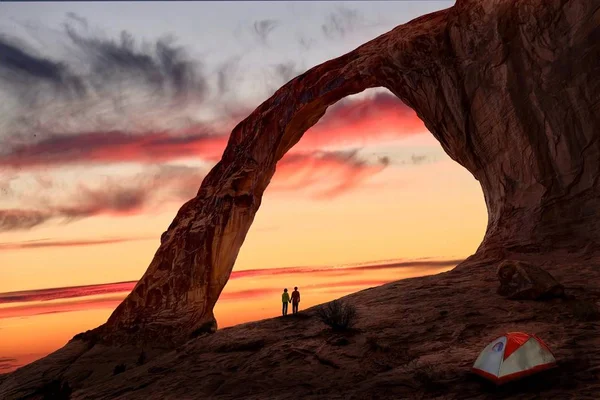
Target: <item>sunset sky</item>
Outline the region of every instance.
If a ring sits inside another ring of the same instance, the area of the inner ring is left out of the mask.
[[[341,55],[397,25],[424,14],[451,6],[452,1],[402,1],[394,2],[332,2],[8,3],[0,4],[0,218],[0,374],[57,350],[76,333],[102,324],[145,271],[159,244],[159,238],[185,200],[193,197],[202,180],[221,155],[232,127],[287,81],[315,65]],[[234,272],[215,310],[220,327],[278,315],[281,288],[300,286],[305,307],[390,281],[448,270],[475,251],[485,232],[487,213],[480,186],[467,171],[451,160],[413,112],[386,90],[374,89],[345,99],[331,107],[319,123],[282,159],[234,267]]]

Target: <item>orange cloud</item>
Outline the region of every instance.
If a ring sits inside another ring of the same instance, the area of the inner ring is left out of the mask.
[[[92,308],[114,308],[134,288],[136,281],[57,288],[0,293],[0,311],[0,318],[33,315],[48,313],[75,311]],[[230,280],[279,275],[292,276],[302,274],[309,274],[315,277],[326,277],[334,275],[351,275],[357,271],[372,270],[383,270],[399,268],[416,267],[426,270],[455,266],[463,260],[412,260],[383,263],[384,264],[335,267],[328,266],[316,267],[300,267],[256,269],[237,271],[232,272]],[[257,288],[234,291],[225,291],[219,300],[225,301],[265,296],[280,292],[282,288]],[[361,286],[374,286],[389,282],[391,278],[387,280],[359,280],[323,283],[309,285],[305,288],[327,288]]]
[[[67,222],[98,215],[126,216],[140,214],[155,206],[159,207],[170,201],[182,202],[194,197],[206,172],[203,168],[175,165],[152,166],[140,174],[129,178],[108,178],[100,185],[96,182],[96,188],[78,184],[72,193],[64,189],[56,194],[55,185],[47,176],[43,178],[39,188],[34,195],[23,195],[21,203],[24,207],[31,203],[30,208],[10,209],[0,209],[0,232],[32,228],[54,219],[61,219]],[[367,179],[387,166],[387,161],[383,159],[374,164],[361,160],[355,152],[315,152],[293,154],[281,160],[277,171],[269,190],[281,192],[301,189],[316,198],[329,198],[355,188]]]
[[[113,215],[122,216],[138,214],[171,201],[186,201],[194,196],[208,168],[165,164],[173,160],[193,158],[215,162],[221,157],[229,135],[229,121],[210,125],[197,124],[184,130],[138,133],[134,134],[120,131],[51,135],[37,141],[14,146],[0,156],[0,166],[17,168],[26,175],[35,172],[33,176],[40,189],[29,195],[15,192],[15,188],[30,186],[12,184],[20,179],[18,175],[3,183],[2,190],[19,200],[20,208],[0,209],[0,232],[32,228],[53,219],[60,219],[66,222],[98,215]],[[353,145],[357,148],[369,144],[425,132],[424,126],[415,113],[391,94],[379,93],[372,97],[361,99],[346,99],[333,106],[319,123],[308,131],[304,137],[278,164],[270,191],[300,191],[316,199],[328,199],[354,189],[386,167],[390,161],[387,157],[368,162],[360,157],[357,150],[335,150],[335,147]],[[106,178],[103,184],[90,187],[89,180],[70,190],[61,187],[60,192],[48,174],[48,167],[58,167],[71,164],[94,165],[109,165],[126,162],[149,164],[143,173],[130,177],[114,176]],[[38,172],[43,168],[43,176]]]
[[[281,293],[281,288],[259,288],[257,289],[253,289],[239,290],[231,292],[226,291],[219,297],[219,301],[227,301],[248,299],[268,296],[275,295]]]
[[[36,142],[15,147],[5,155],[0,157],[0,166],[18,168],[46,168],[50,166],[60,166],[74,164],[110,164],[128,162],[153,163],[192,157],[213,159],[223,152],[228,138],[221,133],[210,133],[206,127],[199,125],[183,131],[132,133],[119,131],[101,132],[84,132],[72,135],[53,135]]]
[[[100,298],[75,298],[65,301],[60,301],[36,302],[31,304],[15,305],[0,308],[0,319],[8,318],[22,317],[45,314],[71,312],[76,311],[107,308],[111,309],[116,308],[121,301],[126,297],[128,291],[121,291],[120,294],[105,295]]]
[[[0,157],[0,166],[16,168],[43,168],[73,164],[110,164],[126,162],[151,163],[164,162],[186,158],[198,158],[215,161],[219,159],[226,145],[229,135],[230,127],[227,122],[211,124],[196,124],[185,129],[166,131],[149,131],[142,133],[131,133],[117,130],[105,132],[82,132],[78,134],[52,134],[40,140],[15,146]],[[380,93],[372,97],[358,100],[346,99],[333,106],[319,123],[310,129],[291,152],[304,152],[326,147],[353,144],[364,145],[426,132],[424,125],[414,112],[394,96],[386,93]]]
[[[278,164],[277,171],[269,188],[273,191],[283,191],[308,190],[312,187],[321,188],[313,197],[320,198],[330,198],[357,187],[368,178],[383,170],[389,164],[389,160],[385,158],[380,159],[375,163],[368,163],[358,157],[357,151],[340,152],[320,152],[305,154],[292,153],[285,156]]]
[[[7,303],[37,302],[80,297],[85,297],[131,291],[135,285],[136,281],[123,282],[104,284],[77,286],[72,287],[54,288],[32,290],[13,292],[0,293],[0,304]]]
[[[428,259],[419,259],[415,260],[388,260],[384,262],[374,264],[358,265],[352,265],[337,267],[326,266],[310,267],[296,267],[276,268],[250,269],[232,272],[230,279],[236,279],[250,277],[258,277],[266,275],[284,275],[307,274],[341,275],[358,271],[373,270],[383,270],[388,269],[417,267],[425,269],[431,269],[445,267],[451,267],[456,265],[463,261],[463,259],[447,259],[442,260]]]
[[[0,251],[5,250],[17,250],[35,248],[62,247],[75,247],[113,244],[134,241],[156,239],[148,237],[146,238],[119,238],[97,239],[66,240],[59,241],[46,239],[42,239],[18,242],[0,243]]]
[[[319,149],[343,145],[358,146],[364,146],[397,139],[417,134],[427,133],[426,127],[413,110],[405,105],[396,97],[389,93],[378,93],[371,97],[356,99],[346,98],[332,106],[318,123],[306,132],[304,136],[292,151],[303,151],[313,149]]]
[[[15,359],[17,358],[6,357],[0,357],[0,373],[5,373],[10,372],[15,369],[21,366],[23,364],[18,363],[19,360]]]

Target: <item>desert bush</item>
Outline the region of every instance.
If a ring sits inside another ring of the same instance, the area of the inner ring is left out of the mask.
[[[342,331],[350,329],[355,325],[357,317],[357,312],[356,307],[346,301],[338,300],[333,301],[321,306],[317,310],[317,316],[322,322],[329,326],[335,331]]]
[[[116,365],[113,371],[113,375],[116,375],[125,372],[126,368],[126,365],[122,363],[117,365]]]
[[[42,387],[40,391],[42,395],[43,400],[68,400],[71,398],[72,390],[68,382],[57,379],[55,379]]]
[[[594,301],[588,300],[576,300],[571,303],[571,311],[573,316],[576,320],[586,322],[590,321],[594,321],[600,319],[600,311],[598,307]]]

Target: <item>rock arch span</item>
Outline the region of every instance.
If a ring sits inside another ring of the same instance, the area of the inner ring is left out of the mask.
[[[262,195],[274,173],[278,160],[316,123],[330,105],[344,97],[374,87],[385,87],[414,109],[450,157],[469,170],[481,184],[489,214],[486,235],[476,254],[463,264],[464,269],[482,260],[494,261],[508,255],[568,250],[576,256],[596,250],[600,231],[598,178],[600,173],[600,22],[597,3],[591,0],[526,0],[461,0],[452,8],[414,19],[340,57],[324,63],[290,81],[234,128],[222,158],[205,178],[195,198],[184,204],[161,239],[161,244],[143,278],[100,329],[107,341],[177,343],[187,340],[193,333],[216,329],[213,308],[228,279],[241,246],[261,202]]]

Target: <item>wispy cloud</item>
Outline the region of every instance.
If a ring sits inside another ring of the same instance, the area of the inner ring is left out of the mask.
[[[21,40],[6,36],[0,37],[0,78],[6,83],[11,83],[10,89],[29,105],[37,104],[43,94],[32,89],[50,90],[54,95],[61,94],[83,96],[118,94],[120,85],[130,88],[142,89],[151,94],[174,98],[196,94],[201,101],[208,92],[208,85],[200,63],[190,57],[183,48],[176,45],[174,39],[165,37],[153,43],[137,43],[130,33],[123,31],[118,40],[94,36],[67,21],[65,25],[65,37],[70,39],[69,58],[58,61],[46,55],[37,54]]]
[[[236,76],[240,66],[240,62],[242,57],[238,55],[239,56],[234,56],[219,64],[217,71],[217,86],[219,94],[223,95],[229,91],[232,85],[231,84],[232,77]]]
[[[0,293],[0,304],[5,303],[14,303],[46,301],[79,297],[86,297],[104,294],[127,292],[133,289],[135,281],[125,282],[69,287],[44,289],[23,291],[14,292]]]
[[[399,260],[394,262],[390,262],[362,265],[353,265],[333,267],[329,266],[313,267],[298,267],[276,268],[252,269],[237,271],[233,271],[230,279],[236,279],[250,277],[258,277],[266,275],[286,275],[309,274],[338,274],[353,273],[357,271],[373,270],[382,270],[402,268],[412,268],[433,269],[445,267],[453,267],[464,260],[460,259],[436,260],[432,259],[430,260]]]
[[[136,281],[60,288],[56,288],[0,293],[0,304],[4,304],[0,309],[0,318],[5,318],[23,315],[32,315],[44,313],[75,311],[92,307],[99,308],[116,306],[135,286]],[[252,269],[232,272],[230,280],[267,277],[284,275],[288,277],[307,275],[316,278],[336,276],[338,281],[305,285],[303,289],[321,289],[341,287],[366,287],[379,285],[394,280],[393,276],[387,279],[366,279],[338,280],[345,276],[350,277],[361,271],[371,271],[410,268],[417,268],[425,274],[431,271],[437,271],[443,268],[450,268],[460,263],[462,259],[450,260],[412,260],[382,263],[371,265],[353,265],[338,267],[325,266],[319,267],[299,267]],[[264,287],[249,289],[224,291],[220,299],[222,301],[234,300],[241,298],[260,297],[279,292],[282,288]],[[89,298],[94,296],[102,296],[98,298]],[[10,305],[15,302],[15,306]]]
[[[357,187],[367,179],[383,170],[388,164],[387,159],[379,159],[374,162],[368,162],[360,158],[356,149],[352,151],[316,152],[306,154],[292,153],[283,158],[278,166],[277,172],[272,184],[269,188],[270,191],[294,191],[301,190],[308,192],[315,188],[311,196],[316,199],[330,199]]]
[[[50,300],[42,302],[30,302],[26,304],[16,303],[5,305],[0,308],[0,319],[22,317],[38,315],[53,314],[69,312],[74,312],[86,310],[109,309],[114,309],[126,296],[129,291],[119,291],[121,292],[109,293],[92,297],[72,297],[64,299]]]
[[[23,169],[35,167],[43,168],[73,164],[104,164],[128,162],[153,163],[195,157],[211,160],[217,160],[223,152],[229,136],[230,125],[220,126],[197,124],[181,130],[161,131],[150,131],[139,133],[133,133],[121,131],[91,132],[82,131],[77,134],[52,134],[26,144],[15,145],[6,149],[4,154],[0,154],[0,166]],[[424,125],[412,110],[405,106],[392,94],[380,93],[370,98],[342,101],[332,107],[318,124],[310,129],[291,152],[301,152],[339,145],[356,144],[360,146],[391,140],[426,132]]]
[[[69,222],[97,215],[132,215],[142,213],[168,200],[177,201],[187,200],[194,196],[209,167],[201,168],[167,163],[196,157],[211,164],[219,159],[226,145],[228,134],[212,126],[201,125],[179,131],[132,134],[118,131],[81,133],[69,135],[53,135],[29,144],[16,146],[0,156],[0,166],[10,167],[22,174],[34,174],[36,189],[26,193],[12,193],[19,201],[21,207],[16,209],[0,209],[0,231],[29,229],[55,219]],[[389,165],[390,159],[385,157],[372,160],[363,159],[359,151],[365,145],[402,138],[424,132],[423,124],[413,112],[392,95],[381,93],[370,98],[345,100],[331,107],[320,123],[307,132],[301,141],[279,162],[277,172],[269,189],[276,192],[301,190],[307,195],[317,199],[328,199],[355,189]],[[71,189],[48,178],[49,167],[113,165],[122,163],[140,163],[145,165],[144,171],[133,176],[110,176],[94,181],[95,185],[90,187],[89,180],[73,182]],[[353,145],[355,150],[318,150],[325,148],[347,147]],[[12,183],[7,180],[4,185],[9,191]]]
[[[166,37],[154,42],[138,40],[125,31],[117,40],[90,32],[88,21],[76,15],[69,15],[62,37],[68,45],[61,52],[45,54],[44,49],[36,50],[20,39],[0,35],[0,91],[7,95],[6,103],[18,106],[5,109],[0,124],[0,136],[4,145],[0,152],[0,191],[3,199],[14,201],[12,207],[0,206],[0,231],[28,229],[56,220],[67,222],[98,215],[128,215],[139,214],[167,201],[187,200],[195,194],[208,168],[219,159],[226,145],[231,129],[251,107],[232,100],[212,101],[229,92],[232,78],[239,70],[240,57],[231,57],[211,73],[185,49]],[[326,114],[280,162],[270,191],[301,190],[316,199],[327,199],[355,189],[390,164],[390,158],[363,159],[360,148],[424,132],[425,128],[414,112],[389,93],[380,93],[366,98],[347,98],[330,107]],[[112,172],[98,184],[73,179],[67,187],[54,175],[67,167],[107,167],[120,164],[142,164],[144,171],[134,176]],[[291,61],[275,64],[269,74],[278,87],[305,69]],[[192,117],[192,110],[217,103],[225,111],[221,119],[203,120]],[[255,34],[264,41],[278,25],[275,20],[256,21],[253,27]],[[352,12],[341,10],[334,25],[339,33],[347,32],[355,22]],[[171,164],[191,159],[202,160],[207,167],[201,168]],[[37,190],[24,193],[31,185],[22,183],[22,179],[36,179]]]
[[[276,64],[272,67],[272,72],[268,75],[276,77],[275,81],[271,84],[273,92],[281,86],[285,84],[297,76],[305,72],[307,69],[301,66],[297,63],[293,61],[289,61],[285,62]]]
[[[0,37],[0,77],[6,84],[10,84],[12,89],[16,91],[26,91],[25,85],[40,84],[50,84],[52,89],[58,90],[69,91],[73,90],[77,92],[84,90],[82,83],[79,78],[72,73],[66,65],[29,52],[25,48],[23,44],[15,40],[11,41],[5,37]]]
[[[44,223],[52,217],[45,212],[34,210],[12,209],[5,209],[0,211],[0,231],[7,231],[29,229]]]
[[[56,135],[116,132],[139,133],[181,129],[196,125],[200,122],[196,116],[198,108],[209,109],[239,107],[239,99],[222,96],[230,89],[233,80],[240,78],[239,63],[244,54],[233,56],[209,70],[203,61],[194,56],[169,36],[153,41],[139,39],[124,30],[117,39],[91,30],[86,19],[71,13],[53,45],[36,49],[20,38],[0,36],[0,81],[7,108],[0,126],[7,144],[11,147],[29,145],[34,135],[39,139],[33,141],[56,140]],[[280,85],[306,69],[294,60],[276,62],[268,73]],[[342,7],[330,16],[333,32],[344,32],[357,23],[356,12]],[[252,32],[262,41],[266,41],[269,34],[278,27],[279,22],[269,19],[254,22]],[[243,109],[253,109],[257,104],[244,104]]]
[[[12,371],[22,365],[18,362],[20,361],[15,358],[5,357],[0,357],[0,373]]]
[[[328,266],[314,267],[298,267],[251,269],[231,272],[230,280],[266,277],[280,275],[293,276],[308,274],[315,277],[345,274],[351,275],[359,271],[368,271],[410,268],[418,268],[423,271],[434,270],[446,267],[450,268],[460,263],[463,259],[450,259],[448,260],[406,260],[376,264],[360,265],[352,265],[337,267]],[[83,298],[92,296],[131,292],[137,281],[124,282],[72,287],[56,288],[0,293],[0,304],[15,303],[41,302],[74,298]],[[307,285],[311,288],[320,288],[340,286],[377,285],[394,279],[390,278],[389,280],[373,279],[342,281],[335,283],[323,283]],[[236,294],[225,291],[222,298],[235,298]],[[269,292],[270,288],[260,288],[252,291],[255,293]],[[280,291],[280,287],[272,290]],[[0,317],[2,314],[2,308],[0,308]],[[251,293],[244,290],[246,294]]]
[[[316,42],[316,40],[312,38],[299,34],[298,37],[298,43],[304,51],[308,51]]]
[[[0,231],[9,231],[30,229],[53,220],[58,220],[67,223],[98,215],[122,216],[135,215],[164,207],[172,202],[186,201],[193,197],[208,169],[178,165],[161,165],[148,168],[141,173],[125,178],[107,178],[97,181],[94,186],[81,183],[69,189],[46,179],[43,184],[34,190],[34,194],[24,193],[21,197],[21,206],[29,208],[0,209]],[[280,161],[276,175],[269,187],[270,192],[287,192],[302,189],[304,193],[316,199],[329,198],[339,195],[360,185],[364,180],[377,173],[387,166],[385,159],[368,162],[360,159],[356,151],[342,152],[317,152],[292,154]],[[61,187],[60,194],[56,193],[55,187]]]
[[[377,26],[377,22],[367,20],[356,10],[344,6],[340,6],[326,16],[326,20],[321,26],[322,33],[327,39],[334,40],[338,40],[343,38],[349,34],[361,29]]]
[[[72,164],[104,164],[130,162],[152,163],[190,157],[199,157],[214,158],[221,153],[226,143],[226,137],[220,133],[216,135],[206,131],[205,127],[191,128],[189,135],[174,131],[170,132],[146,132],[142,134],[133,134],[120,131],[98,132],[82,132],[76,135],[51,135],[39,141],[27,145],[15,146],[10,153],[0,157],[0,165],[22,169],[30,167],[46,168],[50,166],[62,166]]]
[[[52,30],[55,34],[50,46],[33,46],[22,38],[0,34],[0,95],[2,96],[0,130],[4,144],[11,147],[31,143],[31,139],[42,140],[58,135],[115,131],[131,133],[153,131],[175,130],[198,123],[197,111],[219,102],[212,79],[218,75],[223,82],[231,80],[226,74],[236,72],[226,69],[208,70],[203,61],[178,44],[173,36],[166,35],[155,41],[140,39],[124,30],[117,39],[89,29],[87,21],[78,16],[70,14],[62,31]],[[41,31],[32,31],[29,38],[40,39]]]
[[[255,21],[253,25],[253,32],[257,38],[261,43],[266,45],[268,37],[280,24],[277,20],[269,19]]]
[[[142,172],[125,178],[109,177],[96,179],[94,184],[78,182],[70,187],[48,179],[43,186],[31,187],[34,193],[24,192],[18,200],[22,208],[0,209],[0,232],[32,228],[53,220],[57,220],[67,223],[98,215],[124,216],[137,214],[160,206],[165,202],[186,200],[193,197],[207,171],[202,168],[178,165],[161,165],[149,167]]]
[[[155,238],[146,237],[144,238],[117,238],[95,239],[65,240],[61,240],[41,239],[17,242],[10,242],[0,243],[0,251],[7,250],[18,250],[36,248],[77,247],[104,245],[124,243],[133,241],[154,240]]]

